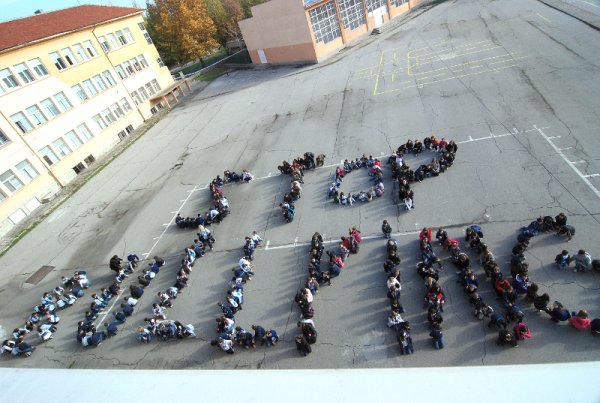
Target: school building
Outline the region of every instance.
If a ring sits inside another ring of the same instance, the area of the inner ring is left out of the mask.
[[[160,109],[165,95],[174,85],[171,75],[160,58],[144,25],[141,9],[118,7],[85,5],[0,23],[0,236],[7,232],[105,153]]]
[[[348,43],[382,25],[392,19],[427,1],[428,0],[272,0],[251,8],[253,17],[238,22],[241,32],[254,64],[315,63]]]

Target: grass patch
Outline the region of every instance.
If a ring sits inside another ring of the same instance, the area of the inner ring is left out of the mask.
[[[195,80],[201,81],[208,82],[212,81],[224,74],[228,71],[228,69],[220,67],[216,67],[205,73],[203,73],[194,78],[196,79]]]
[[[216,53],[212,55],[202,58],[204,65],[204,67],[201,61],[200,61],[184,68],[180,70],[173,72],[174,75],[179,74],[181,71],[185,75],[195,72],[203,68],[221,60],[227,56],[227,49],[223,48]]]

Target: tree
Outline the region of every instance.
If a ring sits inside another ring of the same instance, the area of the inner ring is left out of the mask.
[[[240,0],[204,0],[207,6],[208,12],[216,27],[216,40],[223,46],[225,46],[228,40],[239,38],[241,33],[237,22],[245,17],[244,12],[240,3]]]
[[[167,66],[195,60],[207,54],[219,44],[215,41],[216,27],[208,13],[205,1],[191,0],[154,0],[153,3],[147,2],[147,21],[148,30],[154,41],[157,49]]]

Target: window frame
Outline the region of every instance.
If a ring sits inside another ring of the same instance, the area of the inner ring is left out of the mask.
[[[71,87],[72,91],[76,94],[77,97],[82,103],[87,101],[88,99],[89,101],[89,97],[85,92],[81,84],[76,84]]]
[[[68,67],[62,58],[61,54],[57,51],[49,53],[49,56],[53,62],[54,66],[56,67],[58,71],[61,71],[67,69]]]
[[[61,91],[53,95],[54,100],[58,105],[61,110],[62,113],[65,113],[74,108],[71,102],[63,91]],[[66,101],[66,106],[65,104]]]
[[[83,143],[75,131],[75,129],[74,129],[65,133],[63,137],[65,138],[67,143],[73,150],[74,151],[81,147]]]
[[[28,159],[25,159],[19,163],[14,166],[20,173],[21,178],[23,178],[23,182],[26,184],[30,183],[33,180],[38,176],[39,176],[39,172],[35,168],[29,161]],[[25,163],[26,164],[22,167],[19,166]],[[29,172],[30,169],[33,172]]]
[[[13,68],[24,84],[27,84],[32,82],[36,80],[36,79],[32,73],[29,69],[29,66],[24,62],[17,64],[13,66]],[[22,67],[21,71],[17,70]]]
[[[42,159],[49,165],[47,166],[52,166],[59,162],[60,160],[57,156],[56,154],[49,145],[46,145],[37,152],[42,156]],[[47,150],[47,152],[44,151]],[[52,160],[54,159],[55,161]]]
[[[10,68],[6,67],[5,69],[1,69],[0,72],[0,78],[4,83],[5,87],[10,90],[18,87],[21,86],[20,82],[17,80],[14,74]],[[3,72],[7,72],[6,76],[2,74]]]
[[[117,83],[112,74],[109,70],[106,70],[101,73],[101,74],[105,81],[108,83],[109,87],[113,87],[117,85]]]
[[[27,113],[32,119],[33,123],[37,126],[39,126],[45,124],[48,120],[41,110],[37,104],[33,104],[25,109]]]
[[[81,82],[81,83],[83,87],[86,91],[90,98],[96,96],[99,92],[91,80],[92,79],[87,79]]]
[[[49,75],[48,69],[47,69],[43,63],[40,58],[34,58],[30,60],[29,59],[28,63],[30,67],[31,67],[38,77],[44,77],[48,75]],[[39,74],[41,70],[43,74]],[[36,63],[37,61],[37,64],[33,64]]]
[[[35,128],[34,127],[22,111],[20,111],[10,116],[12,122],[20,129],[23,134],[25,134],[33,130]],[[21,119],[16,120],[18,119],[14,118],[17,116],[21,118]],[[27,122],[24,125],[23,122]]]
[[[40,102],[45,111],[46,109],[47,113],[48,114],[46,114],[49,119],[52,119],[58,116],[62,113],[51,97],[44,99]]]
[[[0,181],[11,193],[15,193],[25,185],[18,176],[17,177],[11,168],[0,174]],[[5,178],[3,178],[6,174],[10,175]],[[16,180],[16,182],[12,182],[12,180]]]
[[[97,57],[99,54],[95,48],[95,47],[92,41],[90,40],[86,40],[82,42],[82,43],[84,47],[87,51],[91,58]],[[89,50],[92,49],[93,51]]]
[[[62,137],[58,137],[58,138],[54,140],[51,144],[53,149],[58,150],[60,155],[58,156],[61,160],[69,155],[73,152]]]

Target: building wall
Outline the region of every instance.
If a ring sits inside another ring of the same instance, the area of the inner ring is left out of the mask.
[[[0,53],[0,71],[8,67],[21,85],[12,89],[0,81],[0,129],[11,141],[0,146],[0,175],[10,169],[25,186],[13,191],[0,182],[0,190],[6,197],[0,203],[0,235],[4,234],[29,213],[45,198],[49,198],[63,186],[75,178],[77,174],[74,168],[83,169],[108,152],[123,138],[152,115],[150,99],[157,92],[174,84],[167,67],[162,67],[156,49],[146,39],[138,24],[143,21],[141,15],[135,15],[26,46]],[[134,41],[114,48],[106,53],[97,38],[125,28],[129,28]],[[48,74],[40,78],[28,64],[31,73],[36,79],[28,84],[19,76],[14,66],[39,57]],[[134,69],[132,75],[121,79],[115,66],[143,54],[148,66],[140,70]],[[97,54],[87,60],[77,56],[74,45],[91,41]],[[20,174],[15,165],[26,159],[38,174],[32,181]],[[91,80],[97,93],[86,90],[87,100],[81,100],[72,88],[75,84],[83,85],[84,80]],[[24,133],[10,116],[22,112],[34,129]],[[105,89],[96,84],[93,77],[108,71],[113,79],[112,85],[103,78]],[[108,109],[114,118],[106,122],[106,127],[99,125],[94,118]],[[41,102],[49,98],[61,113],[57,117],[47,111]],[[46,121],[36,125],[36,117],[26,110],[36,104]],[[62,92],[71,105],[71,110],[62,110],[55,95]],[[59,70],[49,54],[58,50],[66,67]],[[148,97],[144,99],[135,99],[130,95],[141,87],[145,87]],[[41,150],[47,147],[54,155],[50,162],[44,159]],[[71,49],[71,57],[77,60],[77,64],[71,65],[65,60],[69,52],[63,52],[67,47]],[[72,129],[76,138],[72,144],[69,139],[73,138]]]
[[[317,57],[313,48],[311,33],[306,21],[305,11],[301,0],[273,0],[251,8],[253,17],[243,20],[238,23],[242,33],[244,40],[252,58],[253,63],[261,64],[258,54],[260,49],[265,53],[267,63],[284,63],[304,61],[315,62]]]

